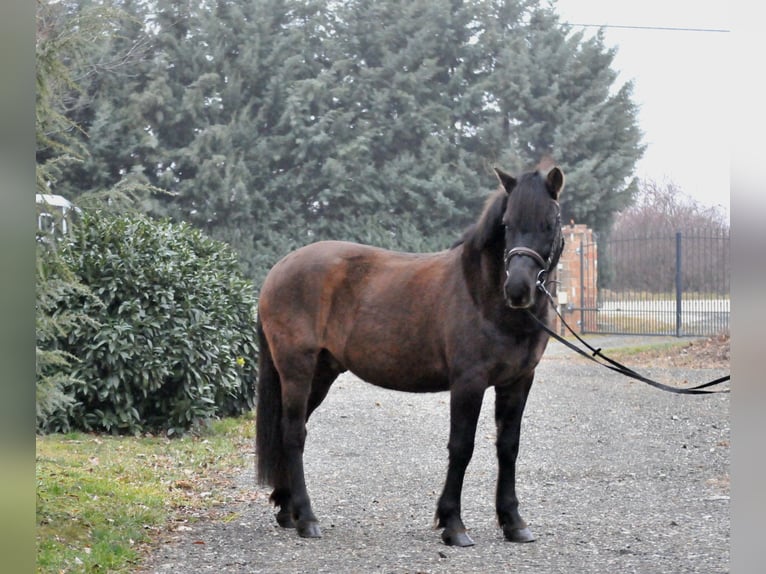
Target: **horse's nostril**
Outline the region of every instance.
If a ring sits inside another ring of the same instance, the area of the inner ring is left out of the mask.
[[[513,281],[507,281],[504,287],[504,291],[505,299],[509,307],[516,309],[524,309],[530,307],[533,302],[533,289],[524,283]]]

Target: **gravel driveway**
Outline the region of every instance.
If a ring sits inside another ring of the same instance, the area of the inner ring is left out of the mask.
[[[252,466],[240,477],[238,488],[254,493],[250,502],[232,506],[227,522],[206,521],[171,535],[146,562],[142,571],[155,573],[448,573],[452,572],[577,573],[728,573],[729,547],[729,395],[683,396],[658,391],[580,359],[557,343],[551,342],[532,388],[522,428],[517,485],[522,513],[538,540],[531,544],[506,543],[494,517],[494,495],[497,467],[494,448],[493,390],[486,393],[478,430],[475,453],[467,472],[463,496],[463,518],[476,545],[469,548],[446,547],[432,526],[436,502],[447,471],[448,394],[415,395],[383,390],[363,383],[347,373],[340,378],[310,422],[305,459],[308,488],[323,531],[323,539],[305,540],[277,527],[266,489],[255,485]],[[644,365],[630,365],[664,382],[701,382],[726,373],[719,370],[654,369]],[[588,338],[604,349],[634,343],[624,338]]]

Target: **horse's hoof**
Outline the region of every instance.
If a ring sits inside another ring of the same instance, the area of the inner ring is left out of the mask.
[[[281,511],[276,514],[276,519],[280,527],[288,529],[296,528],[296,524],[292,517],[291,513],[288,511]]]
[[[469,535],[464,531],[466,530],[457,531],[446,529],[442,533],[442,538],[445,544],[451,546],[466,547],[473,546],[475,543]]]
[[[322,538],[321,530],[317,522],[298,523],[297,527],[297,531],[300,537],[307,538]]]
[[[524,543],[536,541],[536,538],[528,527],[520,528],[514,528],[504,527],[503,530],[506,540],[511,542]]]

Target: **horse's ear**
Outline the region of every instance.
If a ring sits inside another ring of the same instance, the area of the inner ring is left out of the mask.
[[[546,178],[547,187],[553,199],[558,200],[559,196],[564,185],[564,176],[562,171],[557,167],[553,167],[549,172]]]
[[[499,168],[494,166],[495,173],[499,181],[508,194],[509,194],[516,185],[517,181],[510,175]]]

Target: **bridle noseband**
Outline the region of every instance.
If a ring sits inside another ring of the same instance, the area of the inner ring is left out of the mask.
[[[510,277],[509,264],[511,260],[514,256],[526,256],[530,257],[540,266],[540,270],[537,275],[536,282],[536,289],[546,292],[546,281],[548,273],[550,273],[554,264],[553,258],[555,251],[552,250],[551,255],[546,261],[537,251],[530,248],[524,247],[516,247],[509,250],[506,249],[504,253],[504,263],[506,278]],[[563,241],[562,241],[559,249],[563,251]],[[507,296],[504,291],[504,297],[508,303]],[[556,254],[560,256],[560,251]]]
[[[551,271],[552,261],[550,257],[546,260],[537,252],[531,248],[523,247],[516,247],[509,250],[505,250],[504,257],[504,263],[506,278],[510,277],[509,264],[511,259],[515,256],[527,256],[532,258],[541,268],[537,275],[536,282],[536,289],[546,291],[545,287],[547,275]],[[510,302],[507,295],[503,289],[503,296],[509,306]]]
[[[512,256],[523,255],[531,257],[544,269],[548,269],[551,262],[550,259],[548,261],[544,260],[542,256],[533,249],[525,247],[516,247],[509,250],[506,250],[504,256],[504,262],[506,269],[506,273],[508,276],[508,265]]]

